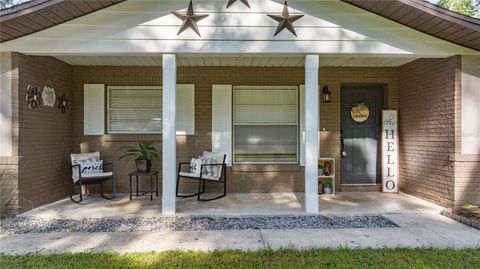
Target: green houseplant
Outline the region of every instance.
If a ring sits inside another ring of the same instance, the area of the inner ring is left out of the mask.
[[[124,151],[122,156],[118,159],[120,160],[124,159],[128,161],[134,159],[135,161],[136,168],[138,172],[150,172],[153,163],[159,158],[159,154],[155,147],[153,146],[153,142],[149,141],[138,141],[138,147],[132,146],[123,147],[120,149]]]
[[[324,175],[323,170],[324,172],[324,166],[322,164],[318,164],[318,174],[319,176],[323,176]]]
[[[331,182],[327,182],[323,184],[324,192],[327,195],[332,195],[333,193],[333,186]]]

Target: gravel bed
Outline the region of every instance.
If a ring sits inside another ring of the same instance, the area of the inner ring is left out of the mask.
[[[372,216],[281,216],[277,217],[273,216],[243,217],[171,217],[149,218],[116,218],[112,219],[104,218],[87,218],[79,220],[69,219],[47,219],[28,217],[21,217],[9,218],[1,221],[0,228],[0,234],[18,234],[37,233],[60,232],[138,232],[181,231],[214,230],[234,230],[257,229],[329,229],[352,228],[374,228],[399,227],[394,223],[385,217],[378,215]]]

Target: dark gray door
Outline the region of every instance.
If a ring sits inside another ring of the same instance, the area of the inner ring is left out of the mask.
[[[383,107],[383,86],[361,86],[343,86],[341,89],[341,125],[343,141],[342,146],[344,153],[341,162],[341,178],[342,184],[377,184],[381,183],[381,156],[380,131],[381,111]],[[360,123],[353,120],[350,109],[360,103],[364,103],[369,111],[369,116],[366,121]]]

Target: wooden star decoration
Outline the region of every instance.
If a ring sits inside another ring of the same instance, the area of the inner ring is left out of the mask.
[[[177,36],[187,29],[187,28],[191,28],[197,35],[201,37],[201,35],[197,25],[197,22],[209,16],[210,15],[204,14],[196,14],[194,13],[192,1],[190,1],[188,8],[186,13],[181,13],[174,11],[170,12],[173,14],[178,18],[182,20],[183,22],[177,34]]]
[[[275,36],[279,33],[284,29],[287,28],[296,37],[297,35],[294,28],[293,23],[305,15],[290,15],[288,9],[287,2],[285,1],[283,10],[282,15],[278,15],[268,14],[266,15],[275,20],[279,23],[277,27],[276,31],[274,35]]]
[[[237,1],[238,0],[229,0],[226,8],[230,7],[231,5]],[[248,2],[248,0],[240,0],[241,2],[249,8],[250,8],[250,6]]]

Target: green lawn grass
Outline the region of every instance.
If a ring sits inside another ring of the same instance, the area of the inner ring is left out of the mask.
[[[299,250],[284,249],[282,250],[264,250],[248,252],[242,251],[222,251],[204,252],[182,251],[171,251],[159,253],[137,253],[131,254],[97,253],[64,254],[46,255],[33,254],[18,256],[0,256],[0,268],[94,268],[98,269],[107,268],[303,268],[416,268],[480,268],[480,249],[461,250],[421,249],[360,249],[356,250],[342,249],[329,249]]]

